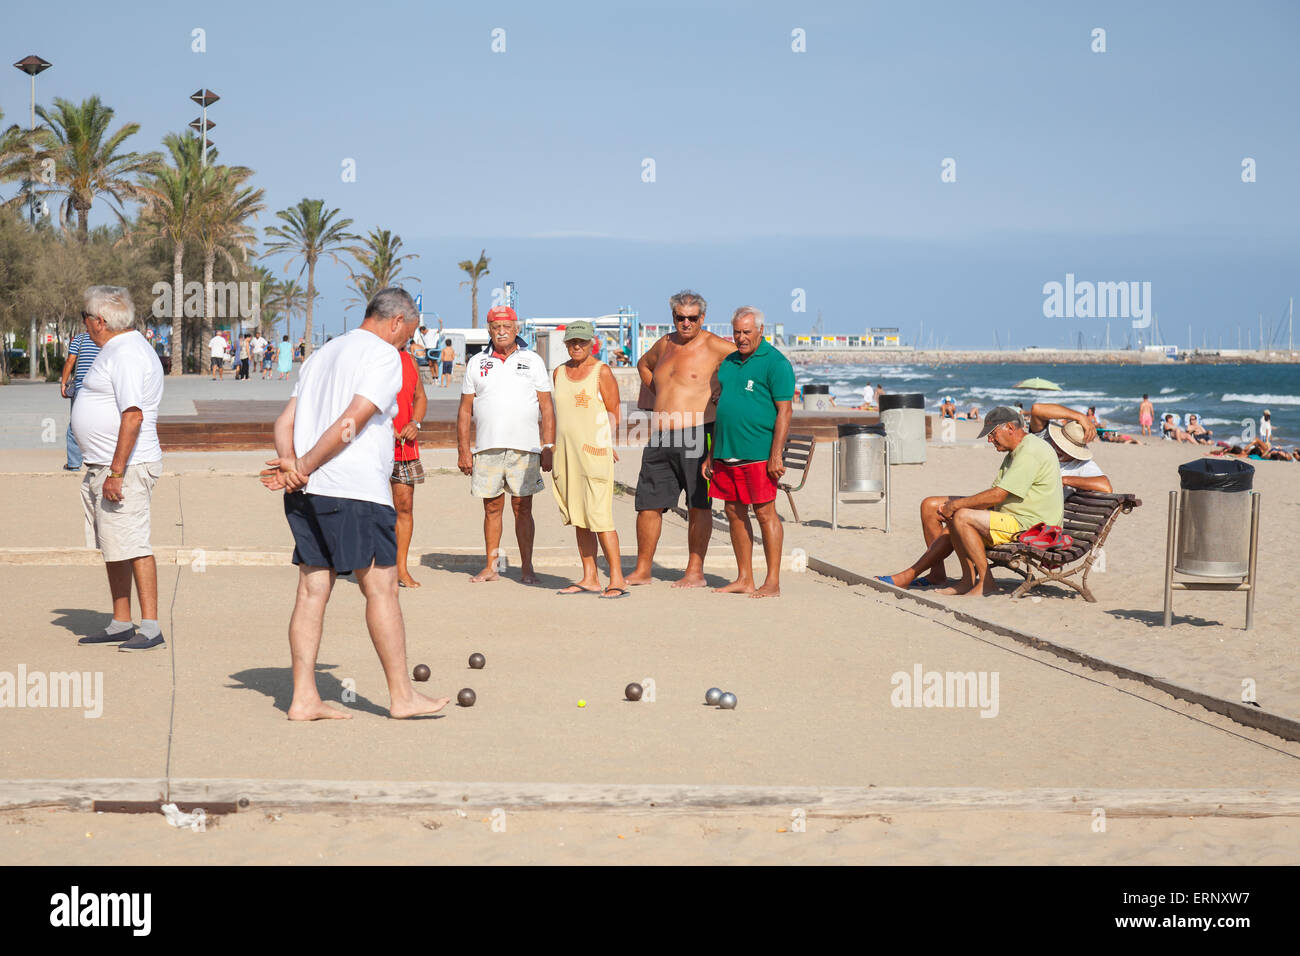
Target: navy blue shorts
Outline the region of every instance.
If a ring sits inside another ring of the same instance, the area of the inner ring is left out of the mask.
[[[329,568],[342,572],[368,568],[372,565],[386,567],[396,565],[395,511],[392,507],[368,501],[294,492],[284,496],[285,513],[295,540],[293,564]]]

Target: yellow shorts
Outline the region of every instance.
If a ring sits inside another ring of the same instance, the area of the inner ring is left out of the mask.
[[[1021,530],[1019,523],[1012,515],[993,510],[989,512],[990,530],[990,538],[994,546],[1004,544],[1014,540]]]

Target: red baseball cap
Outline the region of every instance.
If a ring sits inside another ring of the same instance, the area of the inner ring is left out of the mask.
[[[486,317],[486,322],[499,321],[510,321],[517,322],[518,318],[514,309],[508,306],[498,306],[489,310]]]

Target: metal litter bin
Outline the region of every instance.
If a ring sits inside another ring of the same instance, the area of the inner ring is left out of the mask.
[[[833,410],[830,400],[830,386],[822,384],[809,384],[803,388],[804,402],[804,411],[828,412]]]
[[[883,425],[849,424],[837,425],[840,461],[838,480],[839,491],[847,493],[883,493],[885,486],[885,457],[886,431]]]
[[[1181,486],[1175,572],[1204,577],[1242,577],[1248,573],[1250,563],[1251,493],[1255,467],[1244,461],[1201,459],[1183,465],[1178,468]]]
[[[925,396],[919,393],[888,393],[879,399],[881,423],[885,428],[891,464],[920,463],[926,462],[925,405]]]

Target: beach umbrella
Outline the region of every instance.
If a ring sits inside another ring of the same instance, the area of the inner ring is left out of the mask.
[[[1061,386],[1055,383],[1042,378],[1035,377],[1024,380],[1018,383],[1015,387],[1023,389],[1049,391],[1061,391]]]

